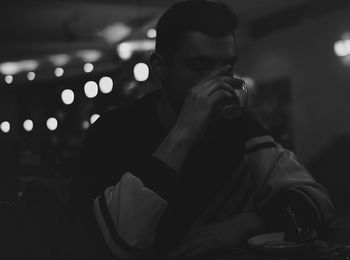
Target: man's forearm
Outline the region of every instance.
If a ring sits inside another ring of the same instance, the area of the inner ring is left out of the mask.
[[[170,132],[160,145],[152,155],[156,157],[162,161],[177,173],[179,173],[186,158],[189,152],[193,145],[193,142],[187,137],[185,132],[178,129],[174,129],[170,131]]]
[[[221,221],[211,224],[193,228],[187,236],[178,250],[173,255],[184,255],[194,253],[190,251],[201,249],[201,253],[209,252],[210,251],[230,248],[242,245],[249,237],[266,232],[265,231],[265,225],[259,215],[254,212],[246,212],[237,214],[223,221]]]

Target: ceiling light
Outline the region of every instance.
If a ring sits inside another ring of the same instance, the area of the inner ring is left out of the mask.
[[[110,44],[114,44],[124,39],[131,34],[131,28],[122,23],[118,22],[108,26],[102,30],[97,33],[97,35],[101,37]]]
[[[48,58],[50,62],[52,62],[55,66],[60,67],[65,65],[70,61],[71,57],[67,54],[56,54],[54,55],[50,55]]]
[[[155,41],[153,40],[139,40],[137,41],[131,41],[120,43],[116,48],[118,54],[121,59],[125,60],[130,59],[130,58],[134,52],[139,51],[137,52],[146,51],[151,51],[155,49]]]
[[[39,65],[39,62],[35,60],[23,60],[21,61],[5,62],[0,64],[0,73],[14,75],[24,71],[32,71],[37,69]]]
[[[95,62],[100,59],[102,55],[101,51],[97,50],[90,49],[92,50],[81,50],[76,52],[76,56],[80,58],[85,62],[90,62],[88,63]]]

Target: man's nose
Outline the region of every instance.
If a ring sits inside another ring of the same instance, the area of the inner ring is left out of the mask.
[[[234,71],[234,70],[233,66],[231,66],[223,65],[220,67],[224,67],[226,66],[226,69],[222,71],[222,75],[225,76],[229,76],[233,77]]]

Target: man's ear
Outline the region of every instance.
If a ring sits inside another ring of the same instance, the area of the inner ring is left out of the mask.
[[[151,69],[160,80],[164,80],[166,75],[166,67],[164,57],[160,54],[156,52],[154,52],[150,57],[150,61]]]

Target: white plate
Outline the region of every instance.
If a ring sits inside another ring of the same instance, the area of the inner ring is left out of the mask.
[[[280,232],[276,233],[271,233],[263,234],[252,237],[247,241],[249,245],[253,246],[254,247],[259,250],[272,253],[284,253],[297,252],[301,251],[304,247],[306,245],[299,243],[293,242],[289,242],[284,240],[284,232]]]

